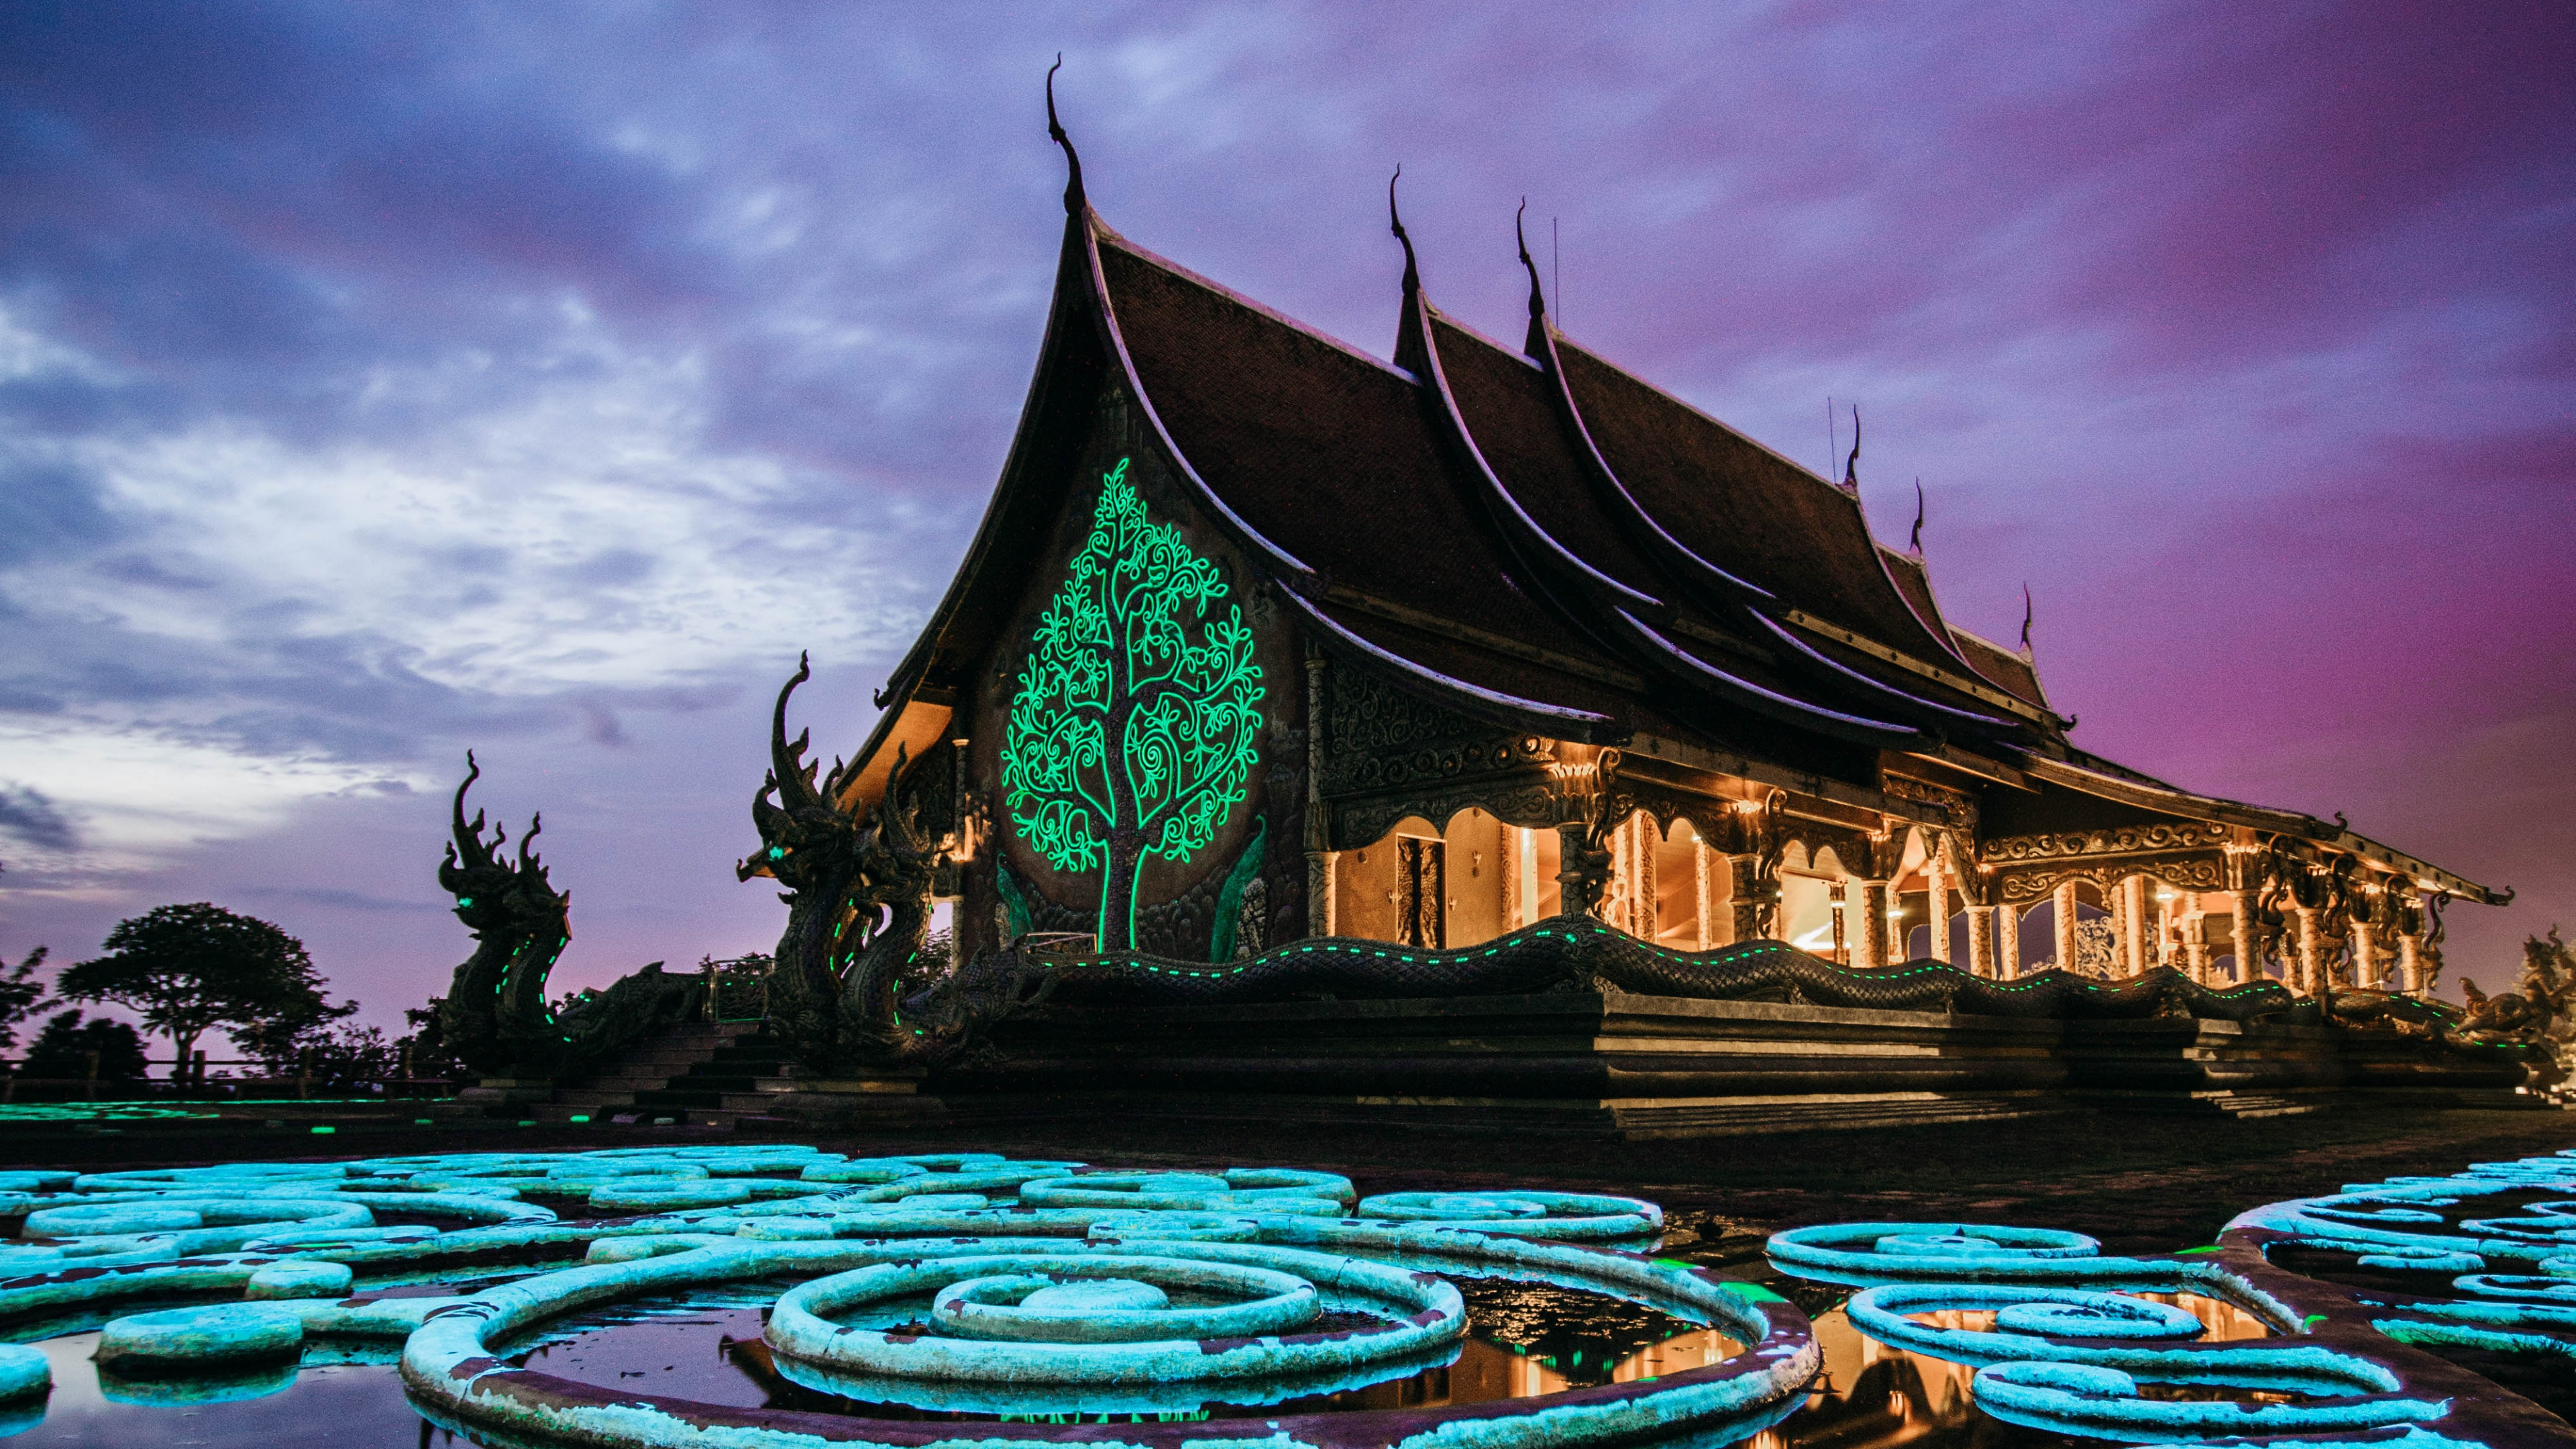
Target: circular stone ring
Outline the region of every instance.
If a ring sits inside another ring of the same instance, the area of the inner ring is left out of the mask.
[[[1059,1343],[1128,1343],[1162,1339],[1246,1337],[1301,1328],[1321,1315],[1315,1285],[1295,1275],[1267,1269],[1140,1258],[1123,1260],[1118,1277],[1054,1273],[1010,1274],[967,1280],[938,1292],[931,1317],[938,1331],[960,1338]],[[1173,1308],[1165,1287],[1254,1297],[1249,1301],[1222,1307]]]
[[[1151,1256],[1109,1252],[996,1254],[882,1264],[814,1280],[789,1291],[774,1306],[765,1336],[777,1354],[844,1373],[991,1383],[1137,1385],[1326,1372],[1445,1346],[1464,1334],[1465,1306],[1455,1287],[1434,1277],[1339,1255],[1254,1245],[1160,1241]],[[831,1318],[888,1298],[935,1291],[934,1327],[966,1319],[988,1329],[1007,1322],[1029,1336],[979,1338],[845,1327]],[[1270,1337],[1254,1324],[1276,1319],[1284,1327],[1313,1321],[1317,1280],[1331,1284],[1337,1299],[1382,1303],[1389,1322],[1359,1330]],[[1264,1299],[1226,1309],[1154,1309],[1144,1295],[1166,1284],[1262,1292]],[[1115,1324],[1114,1331],[1141,1335],[1106,1341],[1076,1329],[1063,1341],[1033,1341],[1046,1320]],[[1008,1312],[989,1311],[1030,1278],[1045,1283]],[[1209,1270],[1220,1268],[1260,1272],[1220,1278]]]

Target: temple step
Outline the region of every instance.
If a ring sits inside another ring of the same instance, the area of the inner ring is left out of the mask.
[[[785,1048],[762,1034],[759,1023],[697,1023],[684,1025],[634,1047],[626,1055],[586,1081],[555,1088],[549,1101],[529,1109],[535,1120],[565,1122],[578,1118],[593,1122],[682,1123],[731,1127],[731,1113],[717,1112],[729,1120],[702,1124],[700,1114],[720,1107],[727,1094],[749,1093],[778,1078],[785,1069]]]

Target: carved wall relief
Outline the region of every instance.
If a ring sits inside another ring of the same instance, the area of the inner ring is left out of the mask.
[[[1942,824],[1968,838],[1975,839],[1979,815],[1976,797],[1969,792],[1896,774],[1882,774],[1881,791],[1889,797],[1934,807],[1941,812]]]
[[[2164,824],[2119,827],[2099,830],[2000,837],[1985,841],[1980,856],[1988,865],[2092,856],[2143,854],[2219,847],[2233,838],[2233,828],[2212,822],[2181,821]]]
[[[1554,758],[1550,742],[1535,736],[1510,734],[1430,703],[1365,670],[1335,662],[1326,671],[1328,725],[1321,788],[1328,797],[1388,790],[1429,788],[1476,776],[1541,769]]]
[[[2067,860],[2002,868],[1993,875],[1990,887],[2002,904],[2025,907],[2050,896],[2059,885],[2071,881],[2093,883],[2106,892],[2130,875],[2142,875],[2180,891],[2212,891],[2224,888],[2225,871],[2222,859],[2214,852],[2207,854],[2118,858],[2095,861]]]

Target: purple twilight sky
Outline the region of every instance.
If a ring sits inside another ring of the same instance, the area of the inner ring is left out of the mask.
[[[1513,206],[1560,236],[1558,316],[1574,335],[1812,468],[1828,468],[1826,398],[1864,410],[1863,490],[1881,535],[1903,541],[1921,477],[1933,574],[1954,619],[2010,641],[2030,584],[2043,673],[2084,746],[2196,789],[2326,814],[2521,898],[2451,913],[2454,970],[2502,988],[2523,935],[2576,919],[2576,12],[2562,4],[1381,6],[23,4],[0,14],[0,954],[91,955],[114,920],[160,902],[210,899],[284,924],[378,1024],[437,991],[470,946],[434,882],[449,789],[473,745],[496,813],[546,812],[545,855],[575,904],[559,985],[769,946],[784,914],[769,888],[736,885],[771,692],[806,648],[819,674],[798,705],[825,755],[857,746],[878,684],[947,580],[998,472],[1042,331],[1061,211],[1039,80],[1061,49],[1060,97],[1103,215],[1146,246],[1382,356],[1392,345],[1400,262],[1382,215],[1394,163],[1434,301],[1498,336],[1519,334]]]

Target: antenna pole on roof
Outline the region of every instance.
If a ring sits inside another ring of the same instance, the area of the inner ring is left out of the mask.
[[[1921,535],[1924,523],[1924,495],[1919,475],[1914,480],[1918,506],[1913,526],[1909,550],[1919,555],[1921,551]]]
[[[1419,278],[1415,255],[1405,228],[1401,222],[1396,203],[1396,183],[1402,174],[1400,162],[1389,180],[1388,195],[1391,232],[1403,247],[1406,259],[1403,283],[1405,293],[1410,296],[1419,291]]]
[[[1831,396],[1826,399],[1828,417],[1829,439],[1828,473],[1830,473],[1833,460],[1840,455],[1838,436],[1838,420],[1834,411]]]
[[[1551,288],[1555,293],[1562,318],[1561,256],[1558,219],[1551,216]]]
[[[1843,484],[1847,489],[1857,491],[1856,465],[1861,445],[1861,421],[1856,405],[1852,408],[1855,422],[1854,442],[1846,462]]]
[[[1060,51],[1046,78],[1046,95],[1049,137],[1062,148],[1068,162],[1069,174],[1063,201],[1068,215],[1080,214],[1086,201],[1079,159],[1066,131],[1058,119],[1053,92],[1053,76],[1063,63]]]

